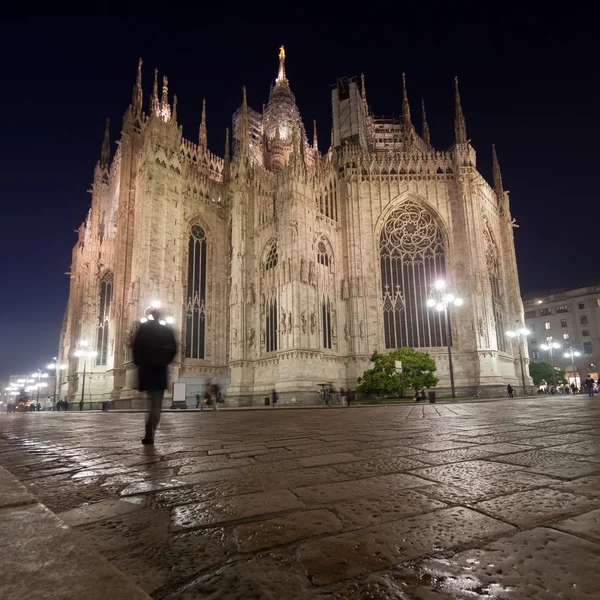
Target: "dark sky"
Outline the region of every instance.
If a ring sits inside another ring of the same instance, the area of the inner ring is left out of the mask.
[[[511,209],[520,226],[515,232],[522,290],[528,292],[598,280],[598,167],[600,134],[597,42],[590,19],[562,14],[484,15],[470,11],[458,15],[454,6],[447,12],[425,9],[413,14],[403,7],[390,17],[391,26],[334,23],[322,26],[280,24],[239,26],[206,22],[205,18],[169,13],[150,21],[119,19],[119,27],[105,18],[35,22],[5,20],[0,29],[2,136],[0,147],[2,163],[0,238],[0,376],[43,366],[54,356],[68,292],[70,259],[76,230],[88,211],[93,168],[99,157],[105,118],[110,116],[113,153],[123,114],[129,103],[139,56],[144,59],[144,98],[146,110],[154,66],[169,77],[170,92],[179,95],[178,114],[186,137],[196,142],[202,97],[207,99],[209,148],[222,155],[225,128],[241,100],[241,86],[247,85],[249,104],[258,109],[267,100],[270,81],[276,76],[278,46],[283,43],[287,52],[287,73],[308,131],[317,118],[322,151],[328,145],[330,125],[330,86],[339,76],[365,73],[368,101],[377,115],[401,113],[401,72],[406,71],[414,122],[420,127],[420,97],[425,97],[433,144],[442,150],[453,142],[453,77],[458,74],[469,136],[478,153],[478,168],[491,182],[491,144],[496,143],[506,189],[511,191]]]

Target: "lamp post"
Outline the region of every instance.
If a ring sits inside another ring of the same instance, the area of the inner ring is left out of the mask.
[[[547,344],[542,344],[541,347],[543,350],[548,351],[549,356],[552,362],[555,357],[555,350],[561,347],[557,342],[552,341]],[[552,363],[553,376],[553,385],[556,389],[556,371],[554,366]]]
[[[450,334],[451,330],[450,319],[450,312],[449,307],[453,305],[457,307],[461,306],[463,302],[454,288],[449,288],[444,280],[436,281],[429,294],[427,301],[427,307],[434,308],[439,312],[444,312],[445,318],[445,330],[448,353],[449,371],[452,398],[456,397],[452,356],[452,352]]]
[[[55,371],[55,385],[54,398],[53,405],[55,405],[57,396],[59,395],[59,391],[60,387],[59,381],[60,371],[64,370],[68,367],[66,363],[58,363],[57,357],[53,357],[53,362],[47,365],[47,368]]]
[[[523,396],[526,397],[526,389],[525,378],[524,365],[522,351],[522,343],[531,332],[525,327],[521,323],[516,322],[515,327],[506,331],[506,336],[512,339],[517,339],[519,347],[519,354],[522,380]]]
[[[577,375],[579,372],[574,362],[574,357],[578,357],[581,353],[575,349],[571,346],[564,354],[564,358],[571,358],[571,363],[573,367],[575,373],[574,378],[577,388],[579,388],[581,384],[581,378],[578,386],[577,384]]]
[[[84,340],[79,342],[79,346],[74,353],[75,356],[79,358],[83,358],[83,365],[82,384],[80,406],[80,411],[83,410],[84,400],[85,382],[86,370],[87,358],[97,356],[97,352],[92,350],[87,350],[88,342]],[[90,395],[90,411],[92,408],[92,401]]]

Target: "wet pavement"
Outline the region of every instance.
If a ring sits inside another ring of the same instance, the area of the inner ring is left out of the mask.
[[[144,415],[133,413],[44,413],[0,415],[0,464],[16,476],[30,493],[84,537],[119,570],[155,598],[178,600],[197,598],[226,599],[464,599],[515,600],[557,598],[584,600],[598,597],[600,586],[600,400],[582,396],[460,404],[379,406],[370,408],[164,413],[155,448],[140,445]],[[11,494],[26,493],[15,489],[0,494],[0,501],[11,502]]]

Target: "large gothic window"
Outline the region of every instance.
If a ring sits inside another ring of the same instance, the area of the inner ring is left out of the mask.
[[[505,330],[503,319],[503,306],[500,289],[500,272],[497,248],[487,227],[484,230],[486,257],[486,261],[490,282],[493,311],[493,318],[492,325],[495,331],[498,350],[505,352],[506,348]]]
[[[205,232],[199,224],[191,226],[188,245],[188,267],[186,309],[187,320],[186,325],[186,358],[205,359],[205,345],[206,327],[205,323],[207,275],[207,246]]]
[[[110,322],[112,302],[114,278],[112,272],[107,272],[102,278],[100,284],[99,309],[99,316],[97,332],[96,350],[97,354],[96,365],[107,365],[110,329]]]
[[[426,304],[428,294],[436,280],[445,278],[446,273],[445,252],[443,235],[432,214],[420,205],[410,200],[403,203],[390,214],[381,231],[380,240],[381,277],[385,342],[386,348],[413,347],[438,347],[446,345],[444,316],[437,311],[428,310]]]
[[[274,242],[271,246],[267,255],[265,262],[265,270],[269,270],[275,267],[278,263],[278,251],[277,244]]]
[[[329,257],[325,243],[322,241],[318,243],[317,259],[317,263],[328,267],[330,262]]]
[[[323,348],[330,349],[332,348],[332,334],[331,311],[331,306],[330,302],[329,297],[323,297],[322,304],[322,321],[323,343]]]
[[[271,299],[268,303],[266,309],[265,338],[266,352],[272,352],[277,351],[277,314],[278,316],[277,307],[277,299]]]

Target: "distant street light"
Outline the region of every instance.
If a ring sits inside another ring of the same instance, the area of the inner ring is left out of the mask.
[[[427,301],[428,308],[434,308],[439,312],[444,311],[445,317],[445,329],[448,352],[449,370],[451,389],[451,397],[455,398],[456,394],[452,359],[450,314],[449,307],[452,306],[459,307],[463,304],[463,300],[458,295],[455,289],[447,287],[447,283],[443,280],[437,280],[430,292]]]
[[[582,354],[571,346],[564,354],[564,358],[570,358],[574,371],[574,382],[577,388],[579,388],[581,384],[581,379],[579,376],[579,384],[577,384],[577,376],[579,372],[574,362],[574,357],[578,357]]]
[[[552,363],[554,359],[555,355],[555,350],[561,347],[557,342],[552,341],[547,344],[542,344],[541,347],[543,350],[548,351],[548,353]],[[556,370],[553,364],[552,365],[553,377],[553,384],[556,389]]]
[[[53,362],[47,365],[47,368],[55,371],[55,387],[54,400],[53,404],[56,404],[56,399],[59,394],[60,385],[59,380],[61,371],[66,369],[68,365],[65,363],[59,363],[56,356],[54,357]]]
[[[523,396],[526,396],[526,392],[525,375],[523,358],[522,351],[522,344],[526,338],[531,333],[530,330],[525,327],[517,322],[514,327],[515,328],[506,331],[506,336],[512,339],[517,339],[519,346],[519,354],[522,380]]]
[[[85,339],[79,342],[78,347],[74,353],[74,356],[78,358],[83,358],[83,365],[82,384],[80,406],[80,411],[83,410],[85,385],[86,370],[87,358],[92,358],[97,356],[97,352],[92,350],[87,350],[88,343]],[[92,400],[90,394],[90,411],[92,408]]]

